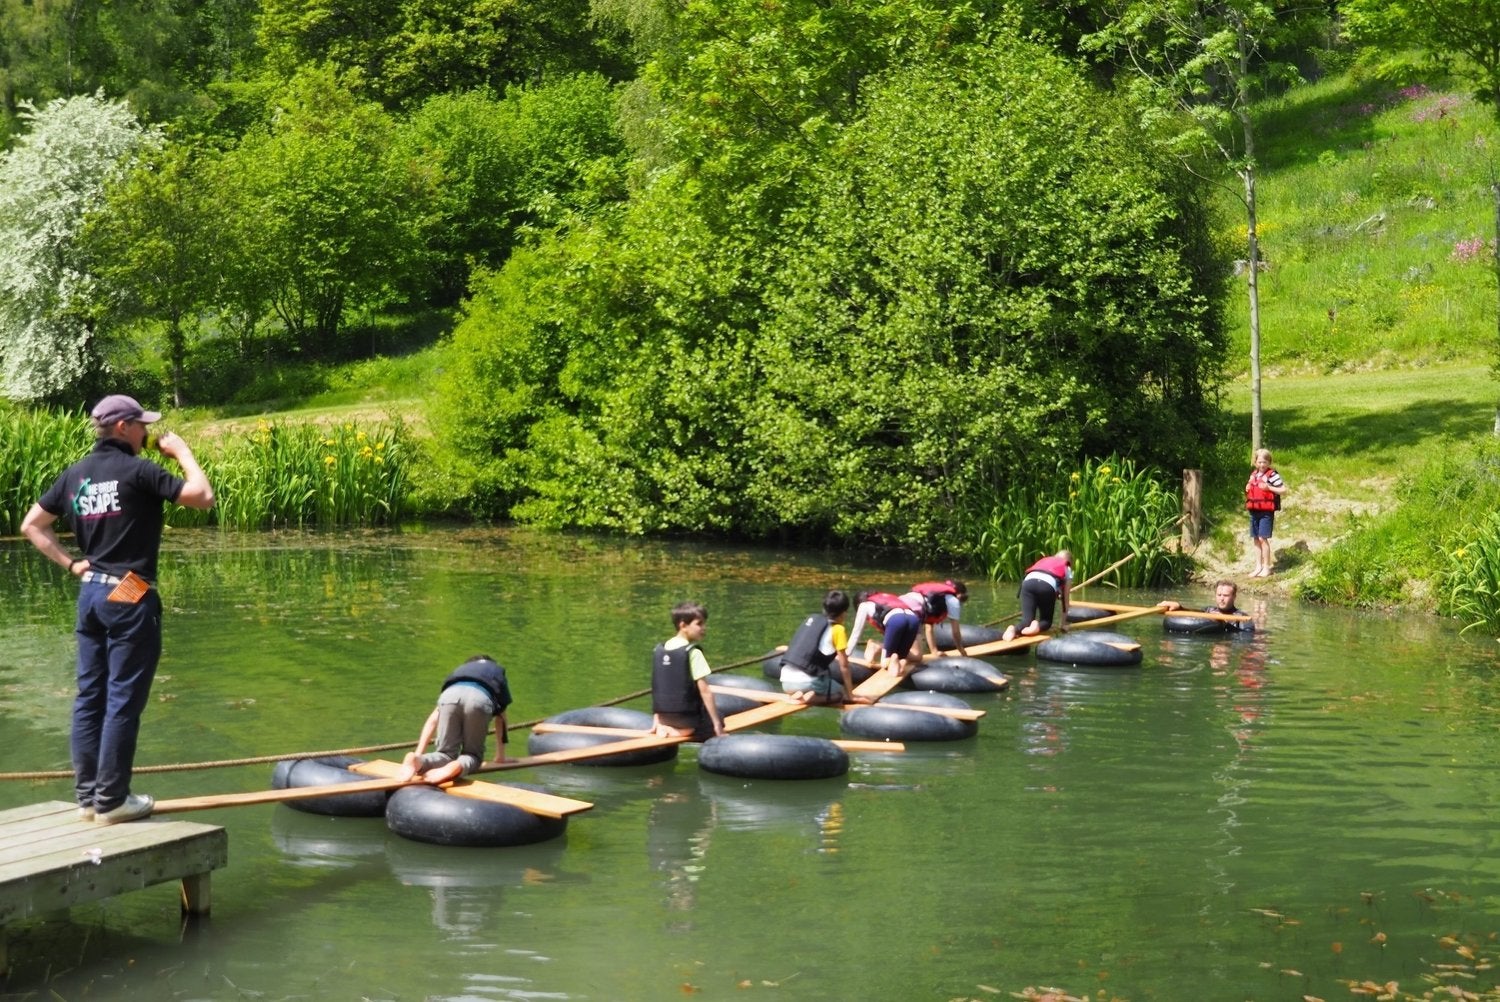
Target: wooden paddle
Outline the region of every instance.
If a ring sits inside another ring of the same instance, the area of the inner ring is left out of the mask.
[[[881,707],[893,707],[969,721],[977,720],[986,715],[987,711],[973,708],[948,707],[882,702]],[[725,692],[743,696],[766,703],[799,702],[784,694],[761,690],[726,689]],[[862,705],[875,705],[871,704],[847,703],[840,706],[845,711],[855,709]],[[720,691],[718,687],[711,687],[716,692]]]
[[[235,806],[243,806],[283,802],[327,796],[335,796],[392,790],[404,786],[404,782],[388,779],[372,779],[317,787],[303,787],[159,800],[153,805],[152,814],[167,814]]]
[[[587,733],[625,737],[640,737],[648,732],[628,728],[602,727],[587,725],[552,723],[543,721],[531,729],[535,733]],[[864,751],[897,752],[906,750],[901,742],[865,741],[838,739],[831,739],[832,743],[847,751]]]
[[[1254,617],[1244,614],[1229,614],[1191,609],[1186,607],[1178,609],[1168,609],[1158,606],[1145,607],[1080,601],[1073,604],[1083,607],[1100,609],[1118,612],[1145,610],[1166,615],[1181,615],[1231,622],[1249,621]]]
[[[518,807],[530,813],[551,818],[561,818],[593,808],[593,803],[510,786],[463,779],[443,784],[439,787],[446,793],[463,798],[488,801]],[[400,771],[401,766],[397,763],[385,760],[372,760],[351,765],[349,770],[365,775],[390,778]]]
[[[485,762],[475,773],[502,771],[545,765],[575,762],[688,742],[692,738],[687,735],[664,737],[649,734],[644,736],[580,748],[566,749],[500,762]],[[747,728],[806,709],[807,705],[796,701],[765,704],[724,718],[724,728],[727,733]],[[749,690],[733,690],[742,694]]]

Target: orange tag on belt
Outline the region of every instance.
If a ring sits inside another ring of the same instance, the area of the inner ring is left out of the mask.
[[[107,601],[131,604],[136,604],[146,595],[150,588],[149,584],[133,571],[127,571],[119,583],[107,596]]]

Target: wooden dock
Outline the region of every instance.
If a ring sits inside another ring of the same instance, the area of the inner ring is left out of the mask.
[[[173,880],[181,880],[183,912],[204,915],[211,909],[210,873],[228,862],[227,832],[220,827],[192,822],[145,820],[109,826],[79,820],[75,804],[54,801],[0,811],[0,970],[5,964],[4,926],[20,920]]]

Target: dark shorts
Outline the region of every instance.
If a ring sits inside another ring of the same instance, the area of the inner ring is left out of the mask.
[[[894,612],[888,615],[885,622],[884,637],[882,646],[887,653],[903,658],[908,654],[920,631],[921,623],[920,617],[915,613]]]
[[[1250,535],[1252,539],[1268,539],[1272,538],[1274,523],[1274,511],[1253,511],[1249,513],[1250,519]]]

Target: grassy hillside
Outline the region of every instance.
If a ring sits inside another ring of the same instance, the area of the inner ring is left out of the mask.
[[[1258,205],[1263,252],[1267,262],[1261,281],[1262,360],[1270,372],[1349,371],[1461,361],[1489,361],[1495,342],[1496,293],[1489,267],[1489,241],[1494,235],[1494,210],[1489,188],[1500,154],[1500,136],[1487,110],[1460,91],[1417,85],[1399,89],[1340,76],[1300,89],[1266,106],[1258,117],[1261,172]],[[1248,306],[1241,286],[1230,299],[1230,323],[1238,342],[1235,358],[1248,358]],[[1226,196],[1223,209],[1239,246],[1244,242],[1244,211],[1238,199]]]

